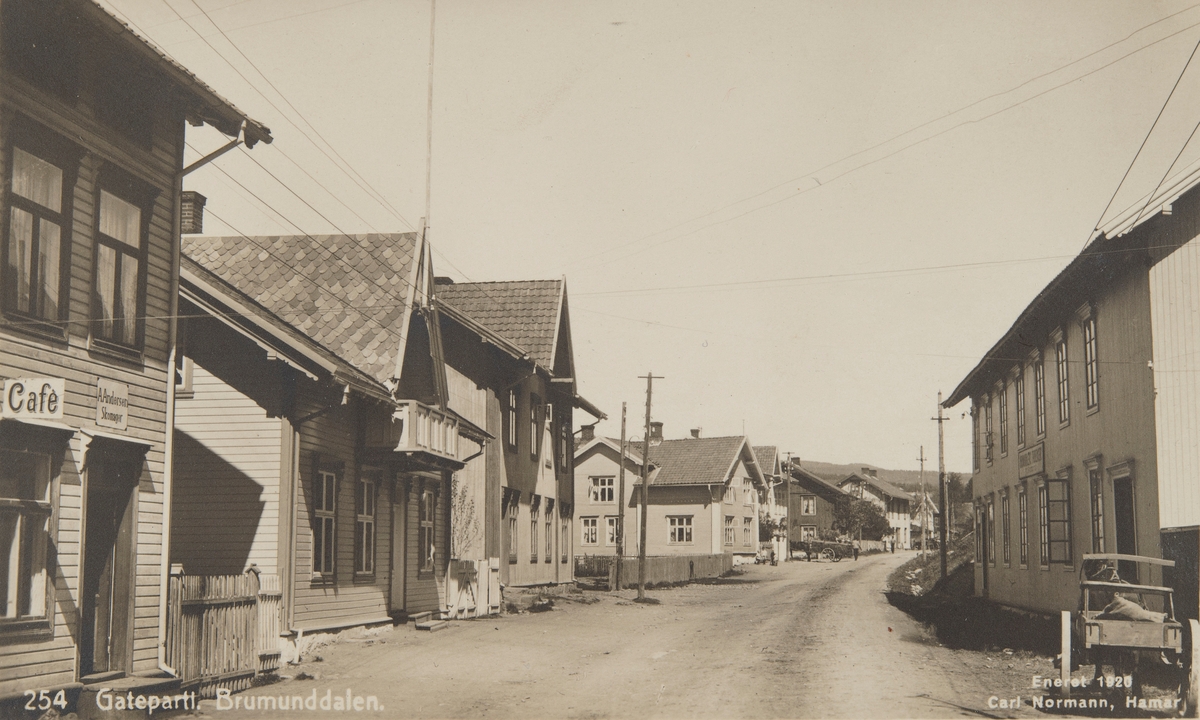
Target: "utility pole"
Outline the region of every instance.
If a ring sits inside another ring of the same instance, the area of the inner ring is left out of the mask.
[[[947,495],[946,479],[944,457],[944,436],[943,425],[946,418],[943,415],[942,394],[939,390],[937,408],[939,413],[935,419],[938,423],[939,461],[939,499],[940,507],[939,530],[939,545],[941,578],[947,578],[947,540],[948,530],[947,526],[948,518]]]
[[[639,557],[638,600],[645,600],[645,581],[646,559],[648,488],[649,478],[650,430],[652,399],[652,379],[665,379],[654,375],[649,371],[647,376],[638,376],[647,380],[647,392],[642,464],[640,530]]]
[[[926,553],[926,514],[928,509],[926,503],[927,496],[924,475],[924,466],[925,458],[923,452],[923,446],[920,446],[920,456],[919,454],[920,469],[921,497],[919,507],[919,511],[921,514],[920,522],[921,532],[921,557],[925,559]]]
[[[784,559],[790,561],[791,557],[791,549],[790,545],[791,541],[790,528],[792,524],[790,496],[792,452],[788,452],[784,469],[785,494],[784,539],[785,544],[784,553]]]
[[[622,569],[624,553],[625,503],[625,470],[626,448],[626,402],[622,403],[619,469],[619,492],[617,499],[619,508],[617,524],[615,582],[614,592],[622,589]]]

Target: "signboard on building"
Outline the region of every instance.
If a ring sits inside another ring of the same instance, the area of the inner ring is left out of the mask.
[[[98,380],[96,397],[97,401],[95,421],[97,426],[123,430],[127,429],[128,421],[129,387],[127,384],[115,382],[102,378]]]
[[[1023,479],[1038,474],[1044,473],[1045,468],[1044,447],[1043,442],[1039,444],[1020,452],[1018,456],[1018,464],[1019,478]]]
[[[14,419],[62,420],[65,391],[65,380],[61,378],[14,378],[3,381],[3,405],[0,417]]]

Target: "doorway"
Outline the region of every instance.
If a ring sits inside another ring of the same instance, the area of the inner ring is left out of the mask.
[[[83,574],[80,595],[80,678],[102,673],[129,673],[132,669],[132,619],[134,584],[137,480],[140,463],[127,459],[95,458],[92,450],[88,459],[83,558]]]
[[[1136,530],[1134,506],[1134,491],[1132,477],[1115,478],[1113,482],[1114,492],[1115,543],[1117,553],[1133,555],[1137,554]],[[1121,560],[1118,564],[1118,573],[1123,580],[1134,584],[1138,583],[1138,568],[1135,562]]]

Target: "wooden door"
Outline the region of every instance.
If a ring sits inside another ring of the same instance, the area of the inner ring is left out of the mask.
[[[88,469],[82,585],[80,595],[80,677],[106,672],[131,672],[132,646],[132,617],[134,572],[136,497],[135,467],[128,463],[91,462]]]

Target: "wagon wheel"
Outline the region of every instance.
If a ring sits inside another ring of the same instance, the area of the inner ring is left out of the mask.
[[[843,557],[836,552],[837,551],[832,551],[833,555],[833,561],[836,562],[840,562],[841,558]]]
[[[825,548],[820,551],[819,558],[823,560],[830,561],[836,561],[837,557],[833,550],[829,548]]]
[[[1200,623],[1194,619],[1189,619],[1189,623],[1191,639],[1191,649],[1190,658],[1185,658],[1184,669],[1184,676],[1181,689],[1181,694],[1184,700],[1184,716],[1190,718],[1200,717]]]

